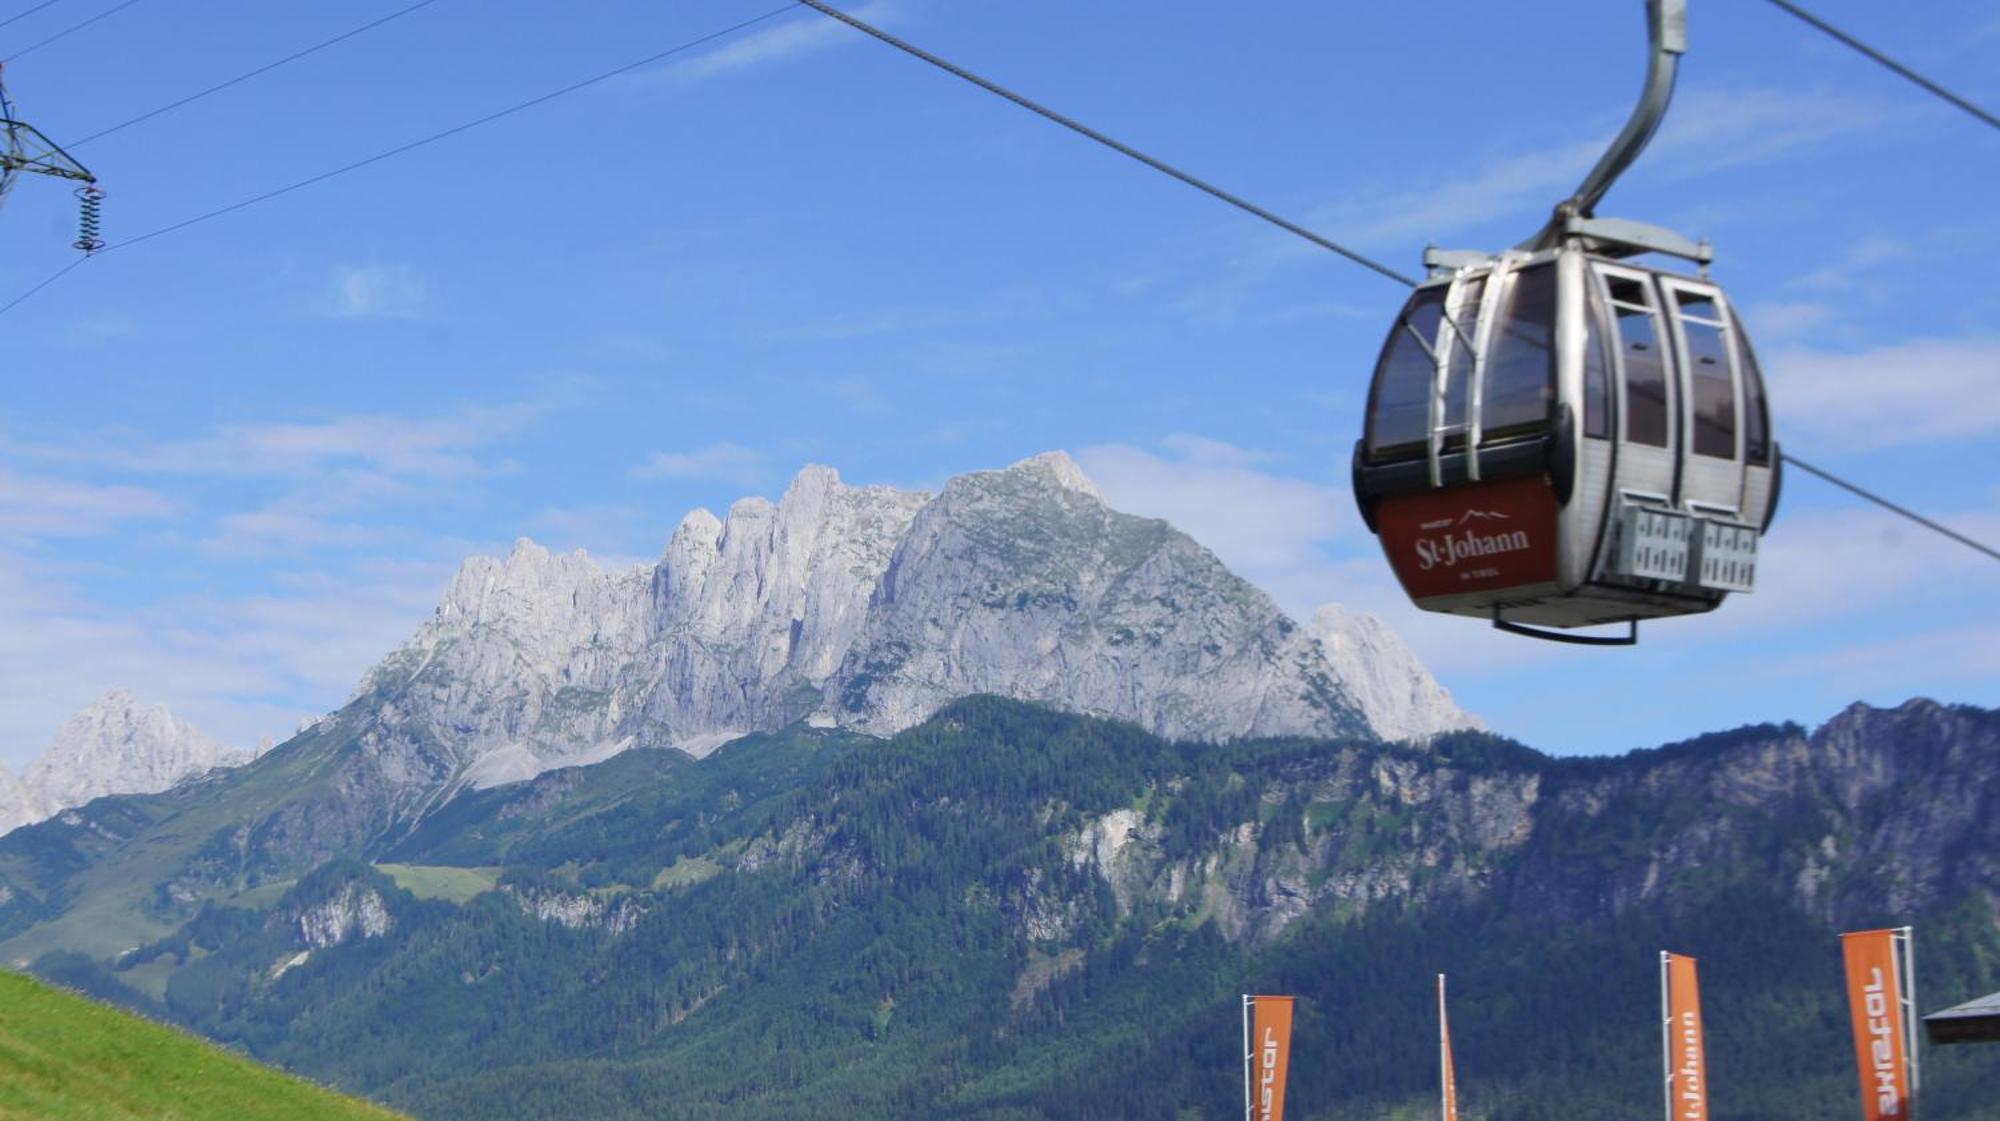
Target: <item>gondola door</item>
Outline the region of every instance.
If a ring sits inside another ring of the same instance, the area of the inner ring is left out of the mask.
[[[1612,318],[1618,414],[1614,429],[1618,445],[1614,503],[1674,509],[1679,505],[1678,448],[1681,426],[1677,423],[1680,395],[1669,335],[1659,304],[1660,295],[1650,274],[1596,261],[1595,266]]]
[[[1690,513],[1743,523],[1744,446],[1739,418],[1744,415],[1742,381],[1737,365],[1732,325],[1716,287],[1671,277],[1660,277],[1660,289],[1674,327],[1674,343],[1686,360],[1679,362],[1680,428],[1687,450],[1681,467],[1680,505]]]

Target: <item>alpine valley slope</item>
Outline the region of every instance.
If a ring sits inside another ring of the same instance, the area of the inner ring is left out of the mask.
[[[1367,617],[1322,614],[1310,631],[1167,522],[1112,511],[1068,456],[1051,452],[1002,469],[952,478],[937,495],[843,484],[830,468],[805,468],[776,504],[755,497],[735,503],[724,520],[698,509],[681,521],[658,564],[619,571],[522,541],[506,559],[472,558],[455,577],[433,617],[365,677],[350,702],[249,766],[214,774],[157,797],[125,800],[89,816],[89,829],[50,829],[0,846],[0,960],[21,961],[58,948],[105,955],[161,935],[207,901],[294,877],[335,856],[373,858],[460,794],[645,747],[678,748],[697,757],[732,739],[802,722],[884,736],[915,724],[955,697],[989,693],[1130,721],[1162,736],[1218,742],[1273,735],[1422,737],[1473,723],[1390,633]]]
[[[1432,975],[1451,973],[1461,1092],[1491,1121],[1646,1121],[1659,1115],[1656,951],[1669,947],[1701,958],[1716,1121],[1806,1121],[1851,1111],[1855,1086],[1836,931],[1915,922],[1926,1006],[2000,986],[2000,712],[1914,701],[1892,711],[1853,706],[1818,730],[1765,725],[1617,758],[1553,759],[1483,733],[1450,733],[1423,747],[1367,740],[1257,740],[1223,749],[997,698],[972,698],[888,740],[801,725],[735,742],[702,759],[649,749],[458,797],[370,865],[345,858],[200,913],[170,936],[107,961],[58,954],[36,968],[174,1017],[204,1033],[438,1121],[869,1118],[1019,1121],[1230,1117],[1240,1110],[1237,993],[1276,990],[1301,997],[1290,1104],[1301,1119],[1423,1117],[1436,1101]],[[2000,1051],[1949,1047],[1926,1055],[1927,1113],[1965,1121],[2000,1121]],[[445,876],[485,877],[485,892],[449,891]]]

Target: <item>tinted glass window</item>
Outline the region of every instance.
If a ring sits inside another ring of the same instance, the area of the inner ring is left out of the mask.
[[[1662,345],[1654,313],[1647,308],[1614,303],[1625,381],[1626,439],[1633,443],[1664,448],[1668,443],[1667,385]],[[1635,282],[1614,280],[1611,285],[1614,299],[1621,298],[1621,290],[1634,291],[1637,299],[1644,300],[1647,294],[1644,286]]]
[[[1684,317],[1700,306],[1715,314],[1716,308],[1711,298],[1678,293],[1678,301],[1683,314],[1682,329],[1687,344],[1689,363],[1689,385],[1693,409],[1693,450],[1696,454],[1733,460],[1735,454],[1736,411],[1732,370],[1725,329],[1719,324]]]
[[[1585,317],[1585,337],[1583,357],[1583,419],[1585,436],[1598,438],[1610,438],[1610,406],[1609,365],[1600,328],[1602,305],[1593,287],[1589,292]]]
[[[1745,455],[1748,462],[1758,464],[1769,464],[1771,456],[1771,443],[1767,408],[1760,371],[1754,352],[1738,320],[1732,317],[1743,369],[1745,412]]]
[[[1482,432],[1485,440],[1499,440],[1545,429],[1553,395],[1555,366],[1553,341],[1557,299],[1555,266],[1546,264],[1517,274],[1506,310],[1499,322],[1486,369],[1486,382],[1482,396]]]
[[[1473,343],[1477,337],[1478,318],[1486,281],[1482,275],[1462,282],[1457,314],[1454,318],[1456,330],[1447,329],[1440,338],[1440,345],[1451,346],[1444,400],[1444,422],[1447,428],[1443,444],[1445,449],[1463,448],[1465,441],[1463,426],[1469,423],[1470,384],[1474,365]]]
[[[1675,294],[1682,315],[1702,318],[1714,321],[1721,321],[1722,315],[1712,296],[1702,293],[1682,291]]]
[[[1619,277],[1610,277],[1607,281],[1612,301],[1650,307],[1651,302],[1645,282]]]
[[[1366,448],[1371,459],[1382,460],[1424,455],[1429,433],[1431,391],[1436,369],[1428,347],[1435,344],[1445,291],[1443,287],[1417,292],[1386,339],[1371,392]]]

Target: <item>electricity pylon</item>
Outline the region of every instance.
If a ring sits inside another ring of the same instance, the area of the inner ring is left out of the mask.
[[[99,228],[102,191],[96,185],[96,177],[84,166],[34,127],[19,119],[15,108],[5,89],[4,63],[0,63],[0,204],[4,201],[19,173],[27,172],[76,181],[82,184],[75,192],[81,204],[79,237],[73,245],[88,254],[104,247]]]

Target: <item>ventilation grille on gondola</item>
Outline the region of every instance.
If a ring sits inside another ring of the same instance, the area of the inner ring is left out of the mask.
[[[1698,581],[1705,588],[1735,592],[1749,592],[1753,590],[1758,539],[1756,530],[1749,526],[1699,518],[1701,531],[1694,539],[1696,553],[1694,570]]]
[[[1620,510],[1613,572],[1621,577],[1694,585],[1715,591],[1744,592],[1753,591],[1758,538],[1754,527],[1642,505],[1626,505]]]
[[[1689,571],[1690,551],[1690,519],[1677,513],[1643,506],[1626,506],[1622,511],[1617,558],[1617,572],[1621,575],[1642,579],[1684,582]]]

